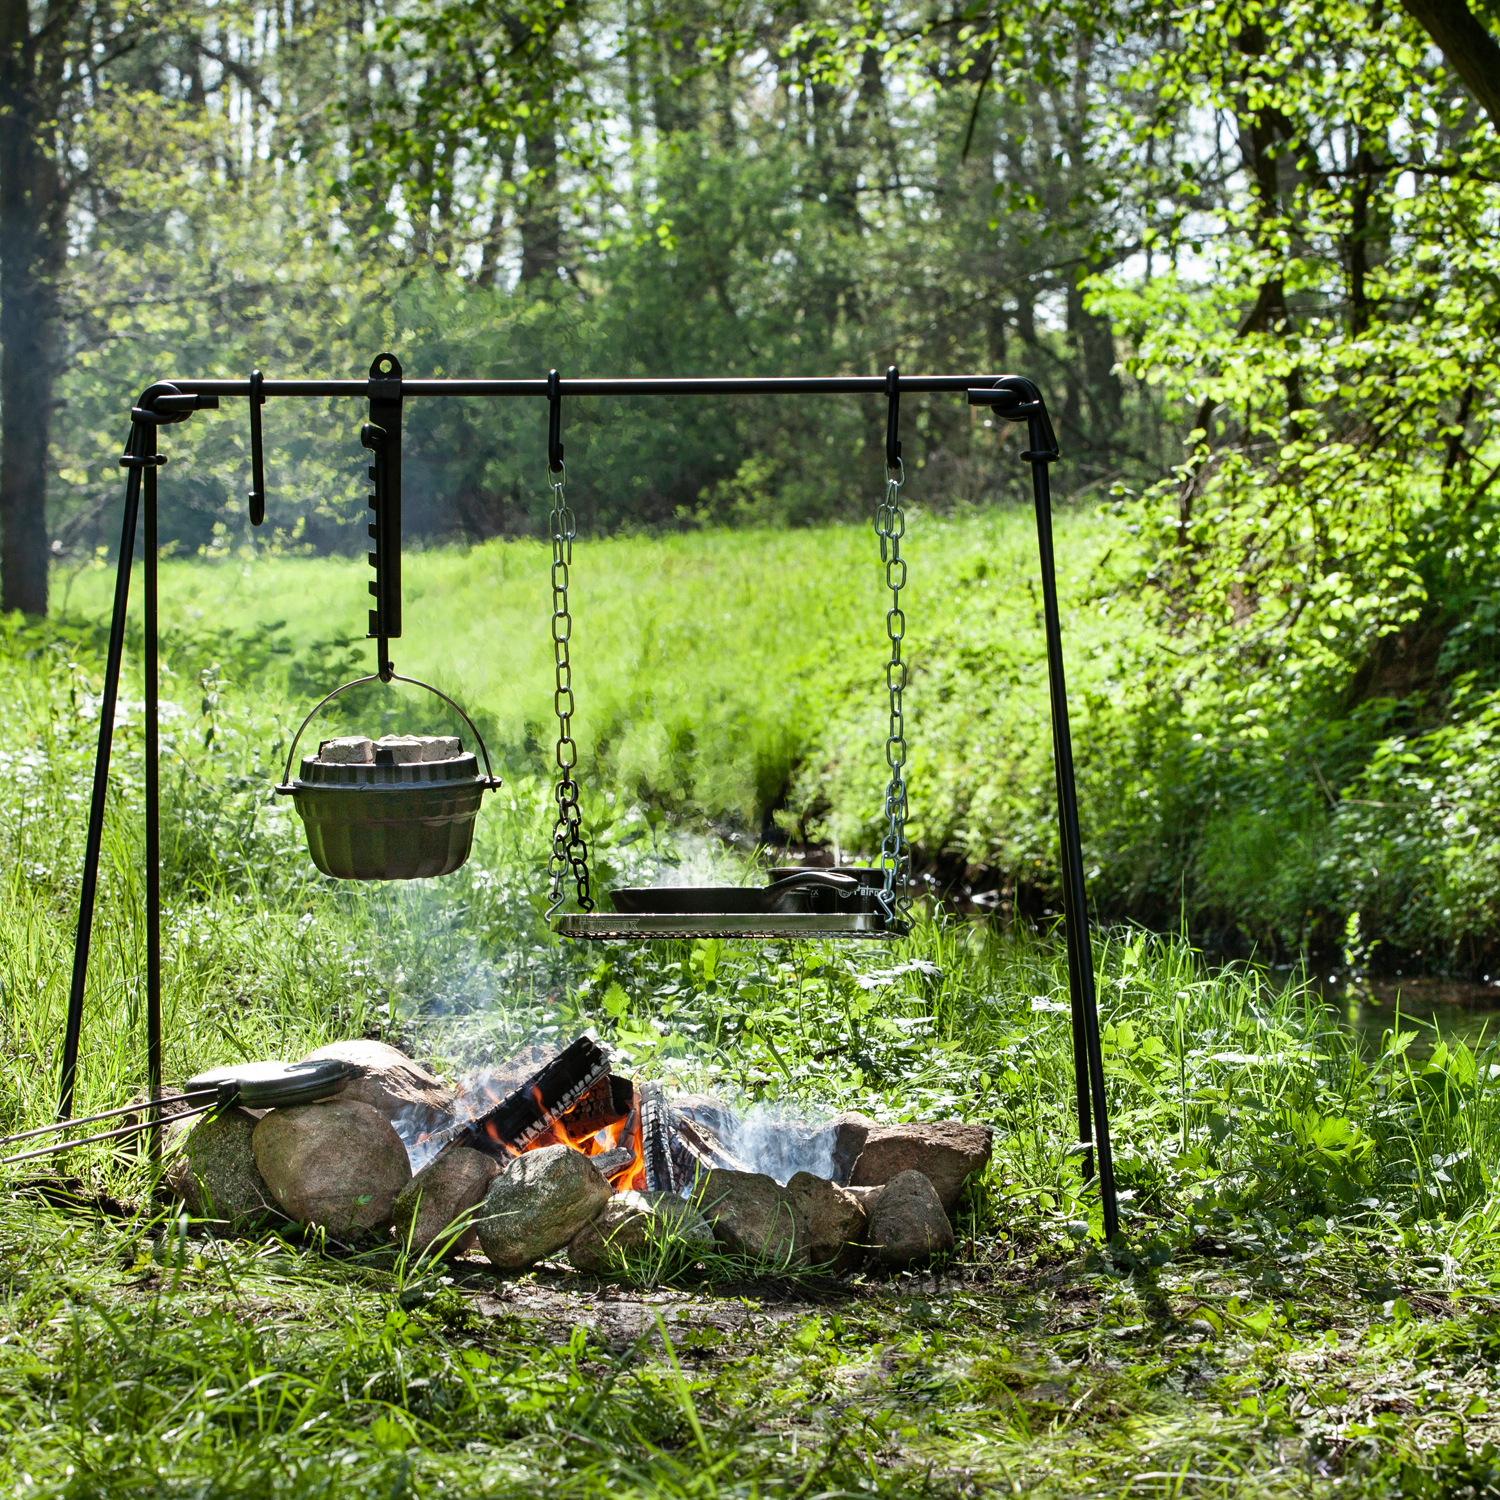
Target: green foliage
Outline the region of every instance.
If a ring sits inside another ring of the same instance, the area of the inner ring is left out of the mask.
[[[395,348],[411,375],[759,374],[1027,366],[1050,388],[1080,489],[1126,468],[1143,481],[1160,470],[1160,411],[1116,372],[1108,320],[1085,311],[1077,275],[1097,226],[1096,169],[1078,156],[1079,101],[1061,86],[970,100],[970,47],[956,40],[932,91],[870,53],[859,77],[822,76],[791,15],[769,6],[728,17],[709,7],[538,4],[497,13],[453,0],[384,11],[366,33],[364,12],[337,5],[288,25],[253,5],[181,12],[173,37],[153,37],[97,111],[98,186],[77,225],[69,282],[72,338],[60,388],[69,419],[56,427],[52,529],[75,562],[114,542],[115,464],[129,395],[164,372],[362,375],[377,349]],[[587,528],[821,521],[869,509],[849,473],[879,467],[880,415],[869,402],[755,400],[570,402],[566,436],[575,507]],[[357,412],[343,402],[312,410],[273,402],[266,411],[270,530],[252,535],[243,516],[247,437],[240,403],[175,435],[162,536],[188,554],[242,547],[363,551],[364,485]],[[533,402],[412,402],[407,414],[406,523],[410,535],[477,538],[537,531],[547,508],[541,477],[542,416]],[[998,433],[953,399],[907,398],[903,425],[908,472],[929,471],[936,503],[990,499],[1025,485]]]
[[[1468,685],[1456,680],[1447,721],[1425,731],[1400,701],[1374,699],[1342,718],[1320,713],[1317,699],[1247,708],[1221,674],[1203,673],[1190,691],[1163,693],[1153,666],[1178,657],[1116,584],[1127,537],[1112,518],[1062,510],[1057,517],[1066,646],[1090,891],[1103,912],[1191,928],[1267,956],[1345,950],[1349,917],[1359,915],[1359,966],[1493,969],[1496,895],[1488,830],[1500,822],[1500,794],[1491,772],[1496,690],[1478,630],[1456,638]],[[878,692],[883,633],[875,540],[864,526],[584,542],[574,557],[575,662],[585,786],[606,888],[632,856],[708,829],[867,853],[877,847],[885,772]],[[909,488],[910,803],[919,861],[944,885],[991,893],[1004,909],[1037,912],[1057,902],[1055,810],[1047,748],[1047,703],[1030,515],[1005,510],[939,518],[923,510],[915,478]],[[293,558],[166,564],[162,581],[172,674],[163,693],[186,712],[166,726],[174,743],[210,752],[196,771],[173,762],[174,796],[239,830],[210,856],[195,811],[171,839],[203,845],[201,856],[227,881],[235,842],[247,850],[238,867],[292,868],[280,849],[300,831],[265,795],[303,712],[332,687],[367,670],[368,646],[336,630],[360,610],[364,567],[349,562]],[[544,547],[499,541],[468,551],[436,549],[408,558],[409,626],[397,662],[464,702],[537,820],[553,741]],[[335,727],[467,732],[425,694],[365,688],[335,701]],[[91,613],[108,607],[109,570],[98,567],[75,579],[72,599]],[[205,669],[218,681],[217,725],[202,716]],[[712,866],[707,845],[689,840],[690,858]],[[99,626],[75,626],[74,633],[97,643]],[[254,702],[257,728],[234,716]]]

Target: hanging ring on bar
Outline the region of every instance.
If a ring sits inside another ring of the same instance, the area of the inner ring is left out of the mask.
[[[886,396],[888,405],[885,450],[886,465],[889,477],[894,479],[898,473],[904,478],[904,468],[901,455],[902,447],[898,434],[899,426],[899,406],[900,392],[898,367],[893,364],[886,371]]]
[[[127,453],[121,455],[118,462],[121,467],[130,468],[152,468],[167,465],[168,456],[161,454],[142,455]]]
[[[252,477],[252,487],[248,494],[249,516],[252,526],[259,527],[264,521],[266,496],[264,471],[261,408],[266,400],[263,390],[263,375],[259,369],[253,369],[250,378],[250,426]]]
[[[439,689],[420,680],[393,673],[388,680],[379,674],[367,675],[341,685],[328,694],[307,714],[295,735],[287,757],[282,783],[274,788],[277,793],[290,794],[293,790],[290,773],[297,746],[309,723],[327,703],[351,688],[376,681],[397,681],[420,687],[437,696],[455,711],[474,736],[484,762],[486,786],[492,790],[502,785],[501,779],[494,776],[489,756],[481,734],[462,707]]]
[[[554,368],[548,374],[549,425],[548,438],[548,470],[552,475],[562,471],[564,464],[564,447],[561,440],[561,413],[560,380],[558,371]]]

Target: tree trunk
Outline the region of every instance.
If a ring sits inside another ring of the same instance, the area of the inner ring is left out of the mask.
[[[534,127],[527,132],[525,142],[527,167],[525,205],[520,221],[522,248],[520,281],[530,283],[556,279],[561,269],[561,211],[557,190],[558,146],[550,111],[539,122],[533,113]]]
[[[45,118],[35,78],[36,55],[26,0],[0,0],[0,608],[44,616],[47,608],[49,554],[46,524],[46,490],[54,365],[53,335],[56,306],[56,280],[65,256],[65,191],[42,138]]]
[[[1461,79],[1474,99],[1487,113],[1493,126],[1500,127],[1500,47],[1483,23],[1469,9],[1463,0],[1401,0],[1403,8],[1426,32],[1442,53],[1447,64]]]

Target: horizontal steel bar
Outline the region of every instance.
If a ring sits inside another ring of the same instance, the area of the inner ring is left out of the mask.
[[[878,395],[887,394],[885,377],[788,377],[612,379],[565,379],[560,382],[561,395],[576,397],[595,396]],[[402,397],[545,397],[548,393],[547,380],[407,379],[402,382]],[[345,397],[363,399],[371,394],[368,380],[264,380],[258,389],[267,397]],[[899,387],[903,393],[963,393],[971,388],[993,383],[999,375],[900,376]],[[250,395],[250,381],[175,377],[170,382],[184,392],[229,397]]]

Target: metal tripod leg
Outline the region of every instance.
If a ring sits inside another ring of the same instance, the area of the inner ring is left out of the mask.
[[[80,895],[74,958],[61,1071],[59,1118],[64,1120],[72,1115],[85,987],[98,876],[113,730],[122,658],[129,589],[141,488],[141,467],[129,468],[103,691],[100,706],[100,724]],[[126,457],[143,452],[143,427],[133,424]]]
[[[1095,1174],[1089,1060],[1086,1042],[1087,1024],[1085,1018],[1081,976],[1085,964],[1090,962],[1091,954],[1080,951],[1078,925],[1071,914],[1078,908],[1072,893],[1070,862],[1065,858],[1061,861],[1064,896],[1065,935],[1069,980],[1072,1044],[1079,1143],[1086,1146],[1080,1162],[1081,1175],[1087,1183]],[[1053,741],[1055,779],[1060,782],[1062,772],[1055,731]]]
[[[1065,918],[1073,1014],[1075,1069],[1083,1062],[1078,1088],[1080,1116],[1084,1113],[1085,1093],[1091,1096],[1093,1130],[1106,1238],[1112,1238],[1118,1230],[1118,1212],[1106,1104],[1091,945],[1087,928],[1087,904],[1066,693],[1052,536],[1048,463],[1051,445],[1044,420],[1033,416],[1029,423],[1030,453],[1040,556],[1063,873]],[[1082,1021],[1082,1047],[1077,1032]]]
[[[157,471],[153,465],[144,471],[145,505],[143,520],[144,588],[145,824],[147,946],[147,1067],[150,1128],[147,1133],[148,1154],[153,1163],[160,1160],[161,1132],[160,1098],[162,1085],[160,815],[159,778],[159,703],[157,537]],[[157,454],[156,427],[144,428],[142,448],[146,457]]]

